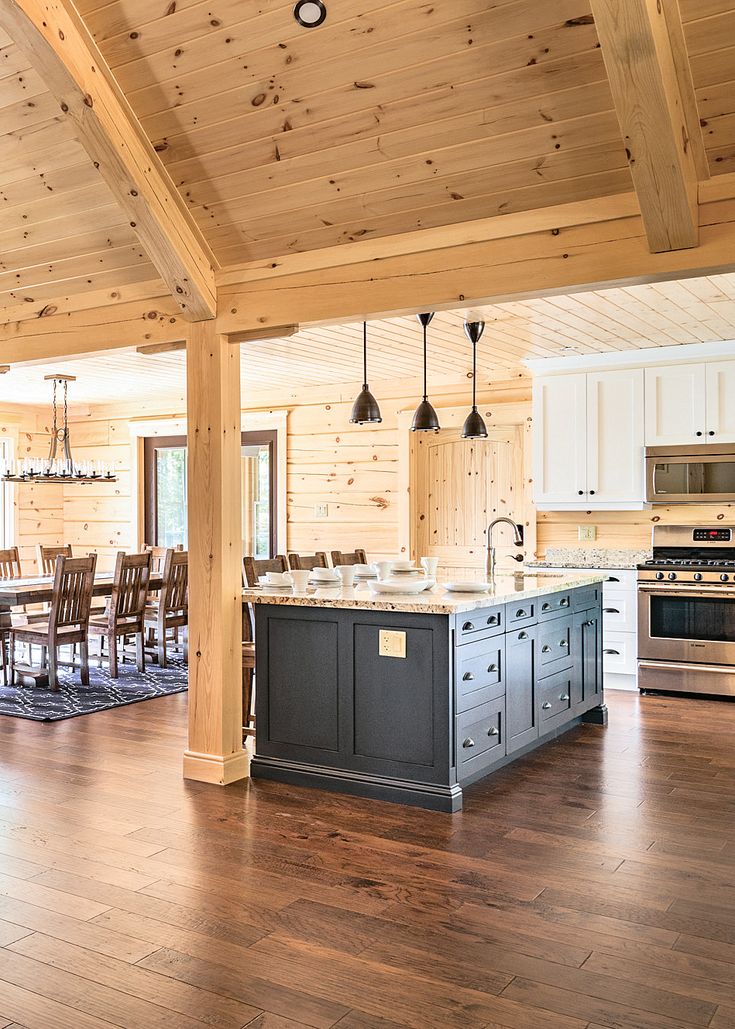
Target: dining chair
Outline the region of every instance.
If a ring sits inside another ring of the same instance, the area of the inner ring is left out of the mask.
[[[145,610],[145,625],[149,632],[151,648],[155,642],[155,651],[159,666],[163,668],[167,667],[167,644],[169,630],[175,636],[180,628],[185,628],[188,624],[188,551],[168,549],[161,574],[162,582],[158,596],[155,602],[147,604]],[[188,658],[187,643],[185,639],[184,646],[184,660]],[[178,642],[175,637],[172,642]]]
[[[292,570],[310,570],[314,568],[329,568],[328,558],[326,552],[318,552],[312,555],[302,555],[294,553],[289,553],[288,556],[289,565]]]
[[[268,572],[289,572],[289,565],[285,555],[278,555],[272,559],[258,559],[248,556],[243,557],[243,584],[249,587],[257,586],[258,582],[259,576],[263,576]]]
[[[59,555],[56,560],[54,575],[53,594],[47,621],[12,628],[10,636],[10,664],[11,682],[15,681],[15,646],[18,642],[41,646],[42,665],[48,664],[49,687],[53,690],[58,689],[58,649],[63,646],[80,646],[81,662],[80,674],[82,685],[89,685],[89,660],[88,631],[97,555],[91,554],[83,559]],[[28,667],[20,671],[32,671]]]
[[[93,614],[89,621],[89,636],[100,638],[100,659],[104,649],[104,642],[107,641],[109,660],[109,671],[111,678],[118,679],[118,638],[123,638],[123,661],[126,637],[135,636],[137,667],[139,672],[145,672],[144,640],[145,626],[144,622],[152,560],[151,551],[138,554],[118,553],[114,573],[110,603],[103,614]]]
[[[58,556],[73,557],[72,546],[68,544],[59,546],[49,546],[37,544],[37,562],[38,574],[46,576],[50,576],[55,574],[56,562]]]
[[[13,626],[12,614],[8,611],[2,611],[0,615],[0,646],[3,681],[4,685],[8,685],[8,670],[10,639],[10,633]],[[0,550],[0,579],[13,579],[20,578],[22,573],[18,547]]]
[[[147,544],[143,544],[143,552],[148,552],[152,555],[151,570],[151,574],[160,574],[163,569],[166,555],[169,549],[173,549],[177,551],[184,551],[183,544],[177,544],[172,548]]]
[[[331,551],[332,563],[334,567],[358,564],[368,564],[367,560],[366,551],[362,549],[357,549],[351,553],[346,553],[336,550]]]

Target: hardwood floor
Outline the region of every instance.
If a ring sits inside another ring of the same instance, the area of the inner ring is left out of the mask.
[[[609,694],[610,727],[584,726],[469,791],[463,815],[448,816],[264,782],[219,789],[181,780],[186,698],[180,695],[51,725],[0,718],[0,1029],[93,1029],[112,1025],[148,1029],[192,1029],[206,1025],[230,1029],[404,1029],[672,1029],[735,1026],[735,703]]]

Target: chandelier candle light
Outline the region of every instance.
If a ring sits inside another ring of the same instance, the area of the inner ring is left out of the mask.
[[[13,459],[7,462],[2,475],[3,481],[23,483],[61,483],[68,482],[87,483],[103,481],[112,482],[118,481],[111,467],[102,461],[75,462],[72,456],[68,420],[68,383],[76,381],[76,377],[58,374],[46,376],[44,380],[53,382],[52,427],[49,454],[47,460],[27,457],[17,461]],[[59,425],[58,390],[61,385],[63,395],[62,425]]]

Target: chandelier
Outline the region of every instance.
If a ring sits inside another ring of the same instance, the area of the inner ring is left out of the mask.
[[[46,375],[44,381],[53,382],[51,439],[49,454],[46,459],[29,457],[7,461],[2,475],[3,481],[23,483],[66,483],[70,482],[87,483],[103,481],[110,482],[118,481],[111,465],[101,461],[76,462],[72,456],[68,418],[68,383],[76,381],[76,376],[58,375]],[[60,425],[58,397],[61,388],[63,405]]]

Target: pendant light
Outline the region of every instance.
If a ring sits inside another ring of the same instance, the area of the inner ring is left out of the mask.
[[[476,399],[477,361],[477,344],[483,333],[485,326],[484,321],[469,322],[465,321],[464,326],[465,333],[468,339],[472,343],[473,359],[472,382],[472,408],[464,423],[461,435],[462,439],[484,439],[488,437],[488,432],[484,421],[477,408]]]
[[[440,428],[438,417],[434,408],[428,400],[427,391],[427,328],[433,318],[433,313],[421,313],[416,316],[423,329],[423,398],[415,412],[410,431],[429,431],[438,432]]]
[[[355,401],[351,413],[350,422],[354,424],[365,424],[382,422],[379,406],[369,389],[367,378],[367,323],[363,322],[363,384],[362,389]]]

